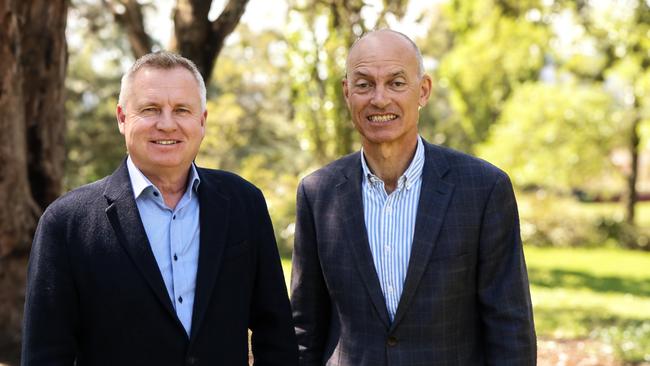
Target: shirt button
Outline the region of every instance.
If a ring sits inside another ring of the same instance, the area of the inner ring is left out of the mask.
[[[393,292],[393,288],[392,286],[388,286],[387,288],[387,292],[390,294],[394,293]]]
[[[160,196],[159,195],[159,193],[155,191],[153,191],[153,195],[156,197]]]
[[[178,259],[177,255],[175,253],[173,256],[174,261],[177,261]]]
[[[391,249],[390,245],[385,245],[384,248],[386,252],[390,252],[391,250]]]
[[[392,208],[391,206],[387,206],[386,208],[386,212],[389,214],[393,213],[392,212]]]
[[[175,220],[176,219],[176,215],[173,215],[172,219]]]
[[[183,300],[182,296],[179,296],[178,299],[179,303],[182,303],[183,301]]]

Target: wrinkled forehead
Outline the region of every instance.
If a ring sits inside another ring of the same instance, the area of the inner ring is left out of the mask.
[[[352,47],[347,58],[346,68],[346,75],[350,76],[354,72],[361,69],[372,68],[390,70],[403,69],[408,72],[412,72],[417,73],[418,65],[417,55],[411,44],[403,37],[398,34],[390,32],[376,32],[361,39]]]

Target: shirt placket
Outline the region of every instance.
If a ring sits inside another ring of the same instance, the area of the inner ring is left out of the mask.
[[[170,221],[170,230],[169,234],[170,240],[170,250],[172,274],[171,273],[174,295],[174,302],[177,309],[182,307],[184,300],[182,296],[182,285],[180,282],[180,276],[178,276],[180,269],[180,264],[179,262],[182,256],[180,244],[182,234],[179,214],[176,210],[170,212],[169,223]]]
[[[383,242],[382,253],[384,273],[385,290],[387,295],[389,311],[392,319],[395,313],[398,301],[398,289],[395,280],[395,275],[394,270],[396,250],[395,225],[396,216],[395,214],[396,202],[399,196],[399,189],[386,196],[382,210],[382,236]]]
[[[186,306],[187,302],[188,299],[182,298],[187,289],[187,285],[183,282],[185,269],[184,264],[184,257],[186,254],[186,248],[187,243],[184,241],[183,224],[185,210],[184,209],[188,202],[187,196],[183,196],[176,208],[172,213],[170,223],[170,237],[172,272],[172,276],[176,295],[175,300],[177,306]]]

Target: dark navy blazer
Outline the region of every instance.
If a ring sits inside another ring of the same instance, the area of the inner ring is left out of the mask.
[[[536,364],[536,344],[528,280],[520,236],[517,208],[510,180],[504,172],[482,160],[425,142],[425,162],[411,254],[403,291],[394,320],[390,321],[367,239],[361,191],[362,170],[359,153],[349,155],[315,172],[302,181],[297,195],[297,217],[293,263],[291,300],[302,365],[377,366],[428,366],[509,365],[524,366]]]
[[[252,329],[252,349],[257,365],[296,365],[297,349],[284,279],[270,220],[262,193],[250,183],[228,172],[197,168],[201,181],[198,189],[200,208],[200,245],[191,333],[188,337],[174,310],[150,246],[136,206],[127,168],[124,162],[111,176],[69,192],[49,206],[41,218],[34,240],[29,265],[25,310],[22,364],[26,366],[45,365],[129,365],[248,365],[248,329]]]

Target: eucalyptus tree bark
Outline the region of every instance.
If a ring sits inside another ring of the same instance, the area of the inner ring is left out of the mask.
[[[245,10],[248,0],[229,0],[220,15],[213,21],[208,20],[208,14],[212,0],[178,0],[174,13],[174,36],[175,48],[179,53],[195,62],[204,79],[209,81],[217,59],[224,45],[226,37],[231,34],[239,22]]]
[[[191,60],[196,64],[204,79],[209,82],[214,66],[228,36],[232,33],[239,22],[245,10],[248,0],[229,0],[220,15],[213,21],[209,20],[208,15],[213,0],[177,0],[173,15],[174,23],[174,36],[168,49],[175,51]],[[152,51],[152,39],[145,31],[142,7],[136,0],[103,0],[104,5],[113,13],[117,23],[121,25],[127,34],[135,59]]]
[[[3,134],[3,142],[0,148],[0,249],[0,310],[0,363],[5,363],[18,354],[25,282],[25,269],[33,232],[39,216],[43,209],[61,193],[64,157],[64,82],[67,57],[65,30],[68,2],[64,0],[51,0],[46,2],[33,0],[0,0],[0,105],[0,130]]]
[[[145,30],[143,12],[140,4],[135,0],[102,0],[103,4],[111,11],[116,22],[124,29],[129,41],[134,57],[138,58],[150,52],[151,52],[153,42]]]

